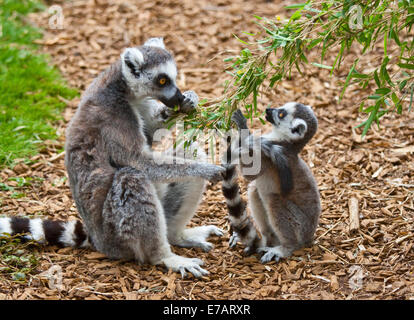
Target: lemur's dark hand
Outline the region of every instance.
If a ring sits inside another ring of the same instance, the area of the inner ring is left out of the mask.
[[[194,110],[198,104],[199,100],[198,96],[197,95],[194,91],[191,90],[183,92],[184,99],[180,109],[181,112],[188,113]]]
[[[248,129],[247,125],[247,121],[242,112],[238,109],[232,114],[231,119],[236,124],[239,129]]]

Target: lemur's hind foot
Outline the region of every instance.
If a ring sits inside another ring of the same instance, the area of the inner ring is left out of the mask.
[[[199,278],[210,273],[208,271],[200,267],[205,263],[201,260],[196,258],[187,258],[173,254],[173,255],[163,259],[161,262],[169,269],[171,269],[176,272],[180,272],[182,277],[185,278],[188,272],[192,273],[196,278]]]
[[[263,253],[263,255],[261,259],[261,263],[265,263],[269,262],[273,260],[277,262],[282,258],[286,258],[290,256],[292,254],[292,250],[289,249],[283,246],[277,246],[273,247],[264,247],[260,248],[257,250],[259,253]]]
[[[202,226],[183,230],[180,234],[175,237],[175,239],[171,239],[170,242],[171,244],[182,247],[189,247],[200,248],[206,252],[210,251],[213,247],[213,244],[205,240],[210,236],[213,235],[219,236],[223,236],[224,232],[219,228],[215,226],[211,225],[205,225],[207,226]]]

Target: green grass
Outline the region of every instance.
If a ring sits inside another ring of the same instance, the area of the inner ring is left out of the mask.
[[[72,99],[78,94],[76,90],[69,88],[63,80],[57,69],[50,65],[47,57],[38,53],[34,40],[41,38],[41,31],[25,24],[23,18],[25,14],[45,8],[39,1],[31,0],[0,0],[0,19],[2,34],[0,38],[0,165],[12,165],[15,158],[27,158],[37,153],[42,147],[42,141],[50,139],[56,139],[56,132],[52,123],[61,117],[61,112],[65,105],[59,97],[66,99]]]
[[[10,278],[10,280],[21,283],[25,283],[31,275],[36,274],[36,269],[39,262],[37,256],[37,252],[33,250],[38,245],[32,241],[23,241],[17,236],[0,236],[0,277],[2,276]]]
[[[61,112],[65,105],[64,100],[71,99],[78,95],[77,91],[68,87],[63,80],[57,69],[51,66],[47,56],[38,53],[38,47],[33,41],[42,37],[42,31],[24,23],[26,14],[46,8],[39,0],[0,0],[0,168],[4,166],[13,166],[13,161],[17,158],[28,160],[29,157],[35,154],[42,148],[44,140],[52,140],[57,138],[54,122],[61,117]],[[6,277],[13,281],[24,283],[37,271],[38,259],[38,252],[33,250],[34,242],[22,242],[18,236],[10,236],[2,234],[0,238],[0,277]],[[32,183],[36,183],[36,177],[11,177],[6,181],[0,182],[0,209],[3,195],[16,199],[26,196],[25,191]],[[9,181],[14,181],[14,186],[9,185]]]

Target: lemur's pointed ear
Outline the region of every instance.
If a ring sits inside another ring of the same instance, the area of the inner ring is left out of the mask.
[[[164,42],[162,37],[155,37],[147,40],[144,44],[144,46],[152,46],[159,47],[163,49],[165,49],[165,47]]]
[[[292,120],[292,125],[291,132],[294,134],[296,134],[302,137],[305,135],[307,129],[307,125],[305,121],[299,118]]]
[[[128,68],[131,73],[135,76],[138,77],[140,72],[140,68],[144,62],[144,58],[143,55],[139,49],[135,48],[126,48],[122,54],[121,53],[121,57],[122,63],[124,68]]]

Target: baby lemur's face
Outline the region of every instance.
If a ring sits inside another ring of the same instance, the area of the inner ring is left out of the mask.
[[[294,102],[289,102],[279,108],[267,108],[265,117],[273,126],[273,133],[276,139],[283,141],[296,141],[304,138],[308,128],[307,119],[315,118],[312,109],[308,106]]]

